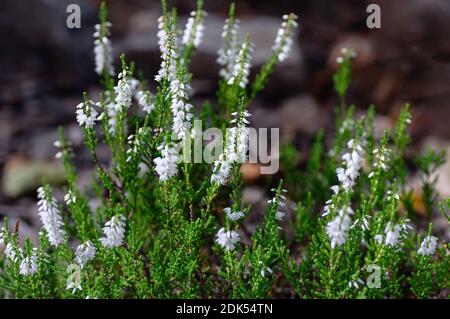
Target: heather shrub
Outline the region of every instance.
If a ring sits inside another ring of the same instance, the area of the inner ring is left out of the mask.
[[[183,31],[178,27],[176,11],[169,9],[163,0],[158,36],[161,53],[161,67],[154,79],[157,84],[156,92],[149,91],[148,81],[138,76],[137,67],[122,55],[119,66],[114,66],[106,6],[102,3],[94,37],[95,68],[102,88],[100,101],[92,101],[86,92],[74,110],[95,167],[95,177],[91,189],[80,189],[74,159],[75,155],[61,128],[56,157],[63,161],[67,181],[64,202],[57,202],[52,193],[52,187],[44,182],[37,192],[37,203],[42,224],[38,246],[34,248],[29,240],[21,241],[20,221],[13,225],[5,219],[0,235],[0,295],[10,298],[397,298],[415,298],[448,297],[449,255],[447,245],[434,231],[431,216],[440,213],[449,220],[450,200],[441,200],[435,189],[434,171],[443,164],[444,154],[430,151],[416,156],[415,166],[422,172],[422,191],[427,214],[424,220],[416,217],[413,196],[406,183],[410,169],[405,161],[405,153],[410,141],[408,126],[412,121],[408,104],[403,109],[394,128],[377,137],[374,127],[374,107],[363,117],[355,115],[355,107],[347,104],[346,95],[351,79],[352,49],[343,49],[333,81],[340,102],[336,109],[336,127],[334,137],[319,132],[305,167],[298,167],[298,152],[289,141],[281,146],[281,172],[267,177],[269,201],[263,216],[250,238],[243,240],[241,227],[253,209],[242,202],[243,183],[241,166],[248,158],[251,145],[248,107],[263,88],[276,66],[288,56],[297,27],[297,17],[293,14],[285,15],[274,42],[272,54],[252,79],[250,73],[253,48],[250,37],[239,33],[239,22],[232,4],[223,29],[223,47],[218,53],[218,62],[221,67],[216,100],[193,106],[189,65],[192,56],[201,44],[206,16],[200,0],[196,11],[192,12]],[[193,122],[200,120],[204,128],[217,128],[222,134],[219,140],[199,145],[205,147],[218,143],[224,146],[212,162],[187,160],[195,150],[196,131]],[[112,155],[109,165],[100,162],[96,153],[98,144],[108,145]],[[94,197],[99,204],[94,207],[89,203]],[[291,219],[287,220],[289,210],[295,211]],[[293,236],[287,236],[286,229],[292,229]]]

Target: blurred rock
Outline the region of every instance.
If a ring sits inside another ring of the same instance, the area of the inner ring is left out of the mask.
[[[65,182],[63,165],[61,161],[44,161],[30,160],[20,156],[10,156],[5,165],[3,173],[2,186],[4,194],[11,198],[16,198],[22,195],[35,191],[38,187],[42,185],[43,181],[52,185],[59,185]]]
[[[252,163],[243,163],[241,167],[241,171],[244,182],[249,183],[255,182],[261,175],[261,166],[260,164]]]
[[[374,128],[376,137],[380,139],[383,136],[384,132],[393,128],[395,124],[389,116],[380,115],[376,115],[374,118]]]
[[[262,128],[280,128],[280,113],[278,110],[260,106],[262,105],[256,105],[253,103],[249,108],[249,112],[252,114],[250,118],[251,126],[257,129]]]
[[[312,96],[306,95],[298,95],[287,100],[283,103],[280,109],[280,122],[282,134],[292,139],[299,132],[304,132],[311,135],[315,135],[319,130],[327,126],[330,122],[332,114],[330,114],[320,107],[317,102]]]
[[[49,129],[51,130],[46,130],[34,133],[29,144],[29,156],[35,160],[42,160],[42,161],[46,160],[53,159],[55,155],[58,151],[54,146],[54,142],[58,139],[58,131],[55,129]]]
[[[264,189],[260,187],[256,186],[247,186],[244,188],[242,201],[244,206],[250,204],[254,204],[265,201],[264,200]]]

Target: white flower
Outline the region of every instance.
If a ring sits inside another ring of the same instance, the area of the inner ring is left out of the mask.
[[[137,90],[135,94],[135,98],[137,101],[139,105],[145,113],[149,114],[154,108],[155,107],[152,94],[148,91],[141,90]]]
[[[35,274],[38,270],[38,258],[37,254],[38,254],[37,248],[33,248],[33,250],[30,256],[25,257],[20,264],[19,269],[19,273],[22,275],[26,276]]]
[[[359,175],[359,172],[361,168],[364,154],[364,151],[361,144],[356,143],[353,139],[348,142],[348,147],[352,150],[343,155],[344,167],[336,169],[338,179],[342,186],[344,190],[348,191],[354,186]]]
[[[340,210],[336,217],[327,223],[326,232],[330,240],[331,248],[335,248],[337,246],[344,244],[346,241],[347,232],[350,226],[351,220],[350,215],[353,214],[353,210],[350,207],[344,210]]]
[[[184,84],[182,80],[176,78],[170,82],[170,87],[172,96],[171,107],[172,112],[173,116],[173,123],[172,127],[178,139],[183,139],[190,132],[192,115],[190,112],[193,106],[189,103],[185,103],[188,97],[188,93],[189,89],[186,84]]]
[[[220,185],[225,185],[227,182],[229,178],[231,171],[231,163],[225,159],[225,154],[222,153],[217,161],[214,161],[214,164],[213,173],[211,176],[211,181]]]
[[[98,113],[97,112],[93,107],[94,103],[91,101],[86,101],[88,102],[83,102],[77,105],[76,110],[76,117],[77,121],[80,126],[80,127],[84,127],[87,129],[91,129],[95,126],[94,125],[97,120]]]
[[[153,160],[155,165],[155,169],[159,177],[160,181],[166,181],[177,174],[178,150],[176,147],[165,144],[158,147],[161,152],[161,156]]]
[[[248,78],[250,74],[252,46],[248,39],[243,43],[239,52],[235,63],[233,69],[231,76],[227,82],[230,86],[237,82],[241,88],[245,88],[248,83]]]
[[[364,282],[359,278],[358,278],[355,280],[350,281],[349,280],[348,285],[350,288],[353,287],[358,290],[360,285],[364,286]]]
[[[126,110],[130,107],[134,91],[136,87],[137,83],[130,78],[128,72],[125,70],[118,74],[118,79],[119,79],[117,84],[114,88],[115,95],[114,108],[116,112],[120,112]]]
[[[383,236],[382,234],[378,234],[374,236],[375,241],[379,244],[382,244],[383,240]]]
[[[87,240],[84,244],[80,244],[76,249],[75,256],[75,262],[82,268],[86,263],[94,258],[96,254],[96,249],[92,242]]]
[[[110,75],[114,75],[114,69],[112,61],[113,60],[111,43],[108,38],[109,32],[108,28],[112,26],[111,22],[107,22],[103,27],[103,31],[100,24],[95,25],[95,31],[93,35],[95,40],[94,41],[95,70],[98,75],[102,75],[105,69]]]
[[[241,211],[232,212],[231,208],[229,207],[225,207],[224,210],[229,220],[230,219],[232,221],[236,221],[240,219],[245,216],[243,212]]]
[[[5,237],[7,236],[6,234],[6,230],[3,226],[0,230],[0,247],[4,246],[5,244]]]
[[[219,184],[220,185],[224,185],[227,181],[231,172],[232,164],[236,162],[241,163],[245,162],[247,157],[249,129],[245,125],[249,123],[247,119],[251,114],[246,111],[242,111],[238,117],[238,113],[233,113],[234,119],[229,123],[236,124],[237,122],[237,126],[227,129],[225,147],[224,151],[214,163],[213,173],[210,180]]]
[[[64,200],[65,201],[67,205],[74,204],[76,201],[76,197],[72,190],[70,190],[69,190],[66,195],[65,193]]]
[[[176,45],[175,32],[168,30],[166,19],[163,15],[158,20],[158,26],[159,30],[157,35],[159,39],[158,42],[160,49],[162,61],[158,75],[155,76],[155,80],[159,82],[163,79],[167,79],[168,81],[172,81],[176,76],[176,60],[178,56],[177,54]]]
[[[383,146],[383,147],[375,149],[373,152],[375,156],[376,160],[374,164],[375,169],[380,169],[383,171],[388,171],[388,164],[390,157],[390,150]],[[373,171],[369,177],[371,178],[373,175]]]
[[[266,267],[262,261],[259,262],[259,263],[261,266],[262,267],[260,273],[262,277],[265,277],[266,275],[266,273],[273,274],[273,270],[269,267]]]
[[[234,66],[236,62],[239,50],[239,19],[226,19],[225,24],[223,28],[222,38],[226,40],[226,44],[225,48],[219,49],[217,62],[222,67],[219,74],[226,81],[228,81],[232,75]]]
[[[105,237],[100,238],[100,241],[104,247],[110,248],[115,247],[121,246],[123,243],[125,231],[125,218],[122,214],[118,216],[113,216],[110,220],[105,223],[103,230]]]
[[[282,194],[278,196],[280,197],[276,196],[271,199],[267,201],[270,205],[275,205],[275,207],[271,207],[271,209],[275,209],[276,210],[275,215],[275,219],[281,222],[286,214],[285,212],[280,209],[282,209],[286,207],[286,202],[285,204],[286,197]],[[277,189],[273,188],[270,190],[273,192],[277,192]],[[287,190],[283,189],[282,189],[281,192],[286,194]]]
[[[217,234],[216,237],[216,241],[221,247],[227,251],[230,251],[234,249],[236,244],[240,241],[240,239],[239,234],[235,231],[227,231],[223,228],[221,228]]]
[[[290,51],[294,41],[294,37],[295,33],[294,30],[298,25],[296,21],[297,17],[293,14],[288,15],[284,15],[283,18],[284,21],[282,22],[281,27],[278,31],[277,36],[275,40],[275,44],[273,46],[273,50],[277,55],[278,61],[280,62],[284,61],[287,57]]]
[[[203,21],[206,12],[200,10],[197,11],[192,11],[187,21],[185,29],[183,35],[182,42],[184,45],[188,45],[192,44],[197,49],[202,40],[205,28]]]
[[[7,258],[13,262],[15,263],[18,262],[19,258],[22,258],[22,249],[18,247],[15,247],[13,244],[9,243],[8,243],[5,248],[5,250],[4,252]]]
[[[369,224],[368,219],[372,218],[371,217],[370,215],[365,215],[367,216],[364,216],[360,219],[356,219],[355,221],[350,228],[351,230],[359,224],[361,225],[361,229],[364,231],[367,231],[369,228]]]
[[[37,196],[39,200],[38,203],[38,209],[40,218],[42,222],[43,226],[47,233],[47,236],[51,244],[55,246],[55,247],[64,242],[64,237],[65,233],[63,229],[62,231],[63,223],[62,218],[56,200],[50,195],[52,194],[47,194],[46,190],[41,186],[37,191],[38,195]]]
[[[399,225],[393,225],[389,223],[386,228],[385,231],[385,245],[387,246],[394,247],[399,243],[402,227]]]
[[[280,211],[276,211],[275,217],[278,221],[282,221],[284,217],[287,214],[284,212]]]
[[[67,284],[66,290],[71,290],[71,291],[73,294],[76,293],[77,290],[81,291],[82,289],[81,283],[79,279],[79,275],[76,275],[76,274],[68,278],[72,280]]]
[[[436,249],[437,245],[438,238],[437,238],[433,236],[429,236],[425,237],[421,244],[420,248],[418,249],[417,254],[422,255],[430,256],[435,254]]]

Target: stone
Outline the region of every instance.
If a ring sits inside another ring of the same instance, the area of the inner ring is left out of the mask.
[[[311,135],[315,135],[321,129],[326,127],[330,122],[332,114],[324,111],[313,97],[309,95],[297,95],[283,102],[280,111],[280,125],[282,134],[289,138],[293,138],[299,132],[303,132]]]
[[[6,196],[11,198],[15,198],[28,193],[35,192],[38,187],[42,185],[43,181],[52,185],[62,185],[65,181],[63,165],[61,161],[54,160],[50,161],[31,160],[21,156],[15,155],[8,159],[4,167],[2,182],[3,191]]]

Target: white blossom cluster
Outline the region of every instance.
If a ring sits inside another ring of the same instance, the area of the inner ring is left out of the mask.
[[[283,20],[281,27],[278,31],[274,44],[272,48],[275,53],[277,54],[277,58],[279,62],[284,61],[288,56],[294,42],[294,38],[295,34],[294,30],[299,25],[296,21],[297,17],[293,14],[288,15],[283,15]]]
[[[93,35],[95,40],[94,41],[95,70],[98,75],[102,75],[104,71],[107,71],[110,75],[114,75],[113,58],[112,51],[111,42],[108,37],[109,35],[109,28],[113,25],[109,22],[106,22],[103,27],[105,35],[101,33],[102,26],[99,24],[95,25],[95,31]]]
[[[0,230],[0,247],[5,246],[5,244],[6,230],[3,226]]]
[[[221,228],[216,235],[216,241],[224,250],[229,251],[234,250],[235,246],[240,240],[239,234],[235,231],[231,230],[225,230],[225,228]]]
[[[118,82],[114,89],[115,94],[114,109],[116,113],[126,110],[130,107],[132,100],[133,94],[138,82],[130,77],[127,70],[124,70],[118,74]]]
[[[64,196],[64,201],[65,201],[67,205],[75,204],[76,200],[77,200],[76,196],[73,191],[74,190],[69,189],[67,193]]]
[[[40,218],[42,222],[43,226],[47,233],[48,238],[50,243],[55,246],[55,247],[64,242],[65,231],[62,229],[63,223],[59,208],[55,199],[51,195],[47,193],[43,186],[37,189],[37,196],[39,200],[38,203],[38,209]]]
[[[340,209],[337,214],[335,218],[328,222],[326,226],[326,232],[330,240],[331,248],[333,249],[337,246],[344,244],[346,241],[347,233],[350,227],[351,221],[351,216],[354,212],[349,206],[345,209]]]
[[[11,261],[15,263],[19,261],[22,257],[22,249],[19,247],[17,247],[11,243],[7,243],[6,247],[4,252],[6,257]]]
[[[38,250],[37,248],[33,248],[31,253],[30,256],[26,256],[21,262],[19,268],[19,273],[22,275],[26,276],[35,274],[38,270]]]
[[[162,60],[159,72],[155,77],[155,80],[159,82],[163,79],[167,79],[169,81],[173,81],[176,77],[176,63],[178,56],[176,47],[175,36],[174,32],[167,30],[166,21],[166,17],[162,16],[158,19],[158,26],[159,30],[157,34],[158,38],[158,43],[160,48],[161,56]]]
[[[222,67],[219,74],[226,82],[231,78],[233,71],[237,58],[239,51],[239,19],[226,19],[225,24],[223,27],[222,37],[226,42],[226,46],[219,49],[217,63]]]
[[[86,263],[94,258],[96,254],[96,249],[92,242],[88,240],[84,243],[77,246],[75,253],[75,262],[82,268]]]
[[[173,123],[172,128],[178,139],[184,139],[191,129],[191,125],[192,115],[189,111],[194,107],[190,104],[184,102],[188,99],[188,95],[189,87],[178,77],[171,81],[170,86],[172,97],[171,105],[171,109],[173,116]]]
[[[373,216],[367,215],[357,219],[356,219],[350,228],[351,229],[355,228],[356,226],[360,225],[360,228],[364,231],[370,230],[369,229],[369,220]]]
[[[355,184],[357,179],[359,175],[363,160],[364,152],[363,147],[364,143],[359,143],[352,139],[347,144],[350,151],[343,155],[344,167],[336,169],[338,179],[341,184],[342,188],[346,191],[351,190]]]
[[[134,96],[134,97],[144,112],[148,114],[152,112],[155,106],[154,103],[153,98],[154,98],[151,92],[147,90],[136,90]]]
[[[375,169],[379,169],[383,171],[388,171],[388,165],[390,157],[390,151],[389,149],[385,147],[380,147],[382,148],[376,148],[373,152],[374,157],[375,155],[375,161],[374,165]],[[374,176],[374,172],[369,173],[369,178],[371,178]]]
[[[248,77],[249,77],[250,73],[251,63],[252,44],[248,40],[243,43],[241,48],[236,59],[231,75],[227,82],[230,86],[236,83],[242,88],[245,88],[249,81]]]
[[[421,255],[430,256],[434,255],[436,251],[438,238],[435,237],[430,235],[430,236],[425,237],[421,244],[420,248],[418,249],[417,254]]]
[[[177,165],[179,157],[179,152],[176,146],[171,146],[167,144],[163,144],[158,147],[161,153],[161,156],[154,159],[153,161],[155,165],[155,169],[159,177],[159,181],[166,181],[177,174]]]
[[[109,248],[118,247],[122,245],[123,243],[125,232],[125,218],[122,214],[118,216],[113,216],[110,220],[106,222],[104,228],[103,226],[104,237],[100,238],[100,241],[103,246]]]
[[[176,45],[176,36],[175,32],[167,30],[166,19],[164,16],[159,18],[158,23],[159,30],[158,35],[162,61],[160,70],[155,77],[156,81],[160,81],[164,78],[170,82],[171,104],[171,109],[173,116],[173,124],[172,128],[179,140],[183,139],[190,130],[192,115],[189,111],[194,107],[190,104],[185,102],[189,97],[190,87],[185,83],[185,79],[177,70],[177,63],[178,57]]]
[[[397,247],[403,234],[411,227],[406,223],[409,220],[406,220],[405,223],[399,224],[392,224],[390,221],[387,225],[384,232],[384,236],[380,234],[375,235],[374,239],[378,244],[382,244],[388,247]]]
[[[231,211],[233,210],[229,207],[225,207],[227,208],[224,208],[224,212],[225,212],[227,217],[229,220],[234,222],[239,220],[245,216],[243,212],[239,210],[237,211]]]
[[[235,118],[229,123],[236,125],[227,130],[224,152],[220,153],[219,159],[214,162],[213,173],[210,180],[224,186],[230,176],[232,164],[236,162],[242,163],[246,160],[248,148],[249,130],[247,126],[249,122],[247,118],[252,115],[245,110],[239,113],[233,111],[232,115]]]
[[[197,49],[201,43],[204,34],[205,28],[203,20],[206,15],[205,11],[199,10],[201,11],[193,11],[191,12],[186,24],[182,39],[182,43],[185,45],[192,45]]]
[[[279,198],[276,196],[266,202],[269,204],[277,205],[276,206],[275,220],[282,221],[286,213],[283,211],[286,207],[286,198],[284,194],[280,194]],[[287,189],[282,189],[281,192],[283,193],[287,193]],[[272,188],[271,190],[272,192],[276,192],[276,188]]]
[[[344,61],[345,57],[349,57],[351,59],[356,57],[357,56],[356,51],[350,48],[341,48],[340,53],[343,55],[337,57],[336,60],[337,63],[340,64]]]
[[[360,286],[364,286],[365,284],[363,280],[359,278],[354,279],[356,280],[352,280],[348,282],[348,287],[351,288],[359,289]]]
[[[66,289],[67,290],[69,290],[73,293],[72,294],[76,293],[77,290],[82,290],[80,274],[78,273],[76,273],[68,277],[68,283]]]
[[[265,277],[267,273],[268,274],[273,274],[273,270],[269,267],[265,266],[263,262],[261,261],[259,261],[259,264],[261,267],[260,273],[261,277]]]
[[[81,103],[76,106],[76,118],[78,123],[80,127],[83,127],[87,129],[91,129],[94,127],[95,123],[97,120],[98,113],[93,106],[96,105],[91,101],[87,101]]]

